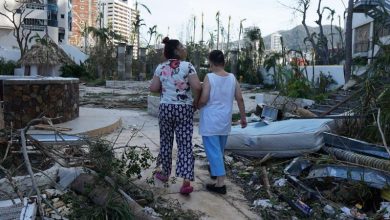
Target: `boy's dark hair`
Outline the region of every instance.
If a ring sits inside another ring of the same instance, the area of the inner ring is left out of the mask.
[[[225,65],[225,60],[223,52],[219,50],[214,50],[209,53],[209,58],[208,56],[209,61],[213,63],[214,65],[221,66]]]
[[[174,39],[170,39],[167,37],[165,37],[162,42],[164,45],[165,43],[164,52],[164,57],[167,59],[180,59],[179,55],[175,53],[175,51],[180,44],[180,42],[178,40]]]

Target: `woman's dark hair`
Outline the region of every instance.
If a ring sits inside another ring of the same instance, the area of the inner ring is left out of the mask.
[[[214,50],[210,52],[208,57],[209,61],[213,63],[214,65],[219,66],[224,66],[225,64],[225,60],[223,52],[219,50]]]
[[[165,37],[162,42],[164,45],[165,43],[164,52],[164,57],[167,59],[180,59],[180,57],[179,55],[175,53],[175,51],[180,44],[180,43],[178,40],[174,39],[170,39],[167,37]]]

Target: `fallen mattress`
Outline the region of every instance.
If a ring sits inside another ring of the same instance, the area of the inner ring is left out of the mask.
[[[249,123],[247,127],[243,129],[239,126],[233,126],[230,134],[228,137],[227,144],[225,149],[242,155],[258,157],[262,157],[270,153],[272,157],[280,158],[297,156],[318,151],[324,144],[323,132],[329,131],[333,125],[333,119],[291,119],[289,120],[277,121],[267,124],[263,122]]]

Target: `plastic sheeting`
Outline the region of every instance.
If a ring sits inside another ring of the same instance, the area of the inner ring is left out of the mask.
[[[274,157],[282,158],[285,157],[293,157],[308,153],[317,152],[324,144],[322,132],[329,131],[333,124],[333,119],[290,119],[292,120],[276,121],[268,125],[263,122],[249,123],[247,127],[243,129],[239,126],[233,126],[231,133],[228,138],[227,144],[225,149],[240,154],[249,156],[260,157],[270,154]]]

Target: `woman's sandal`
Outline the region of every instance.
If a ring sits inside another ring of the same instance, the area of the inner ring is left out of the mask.
[[[161,181],[165,183],[168,182],[169,178],[170,177],[165,176],[160,172],[156,172],[155,174],[155,178],[156,178]]]
[[[190,182],[185,182],[180,189],[180,193],[183,195],[189,195],[192,191],[193,193],[193,188],[190,184]]]

